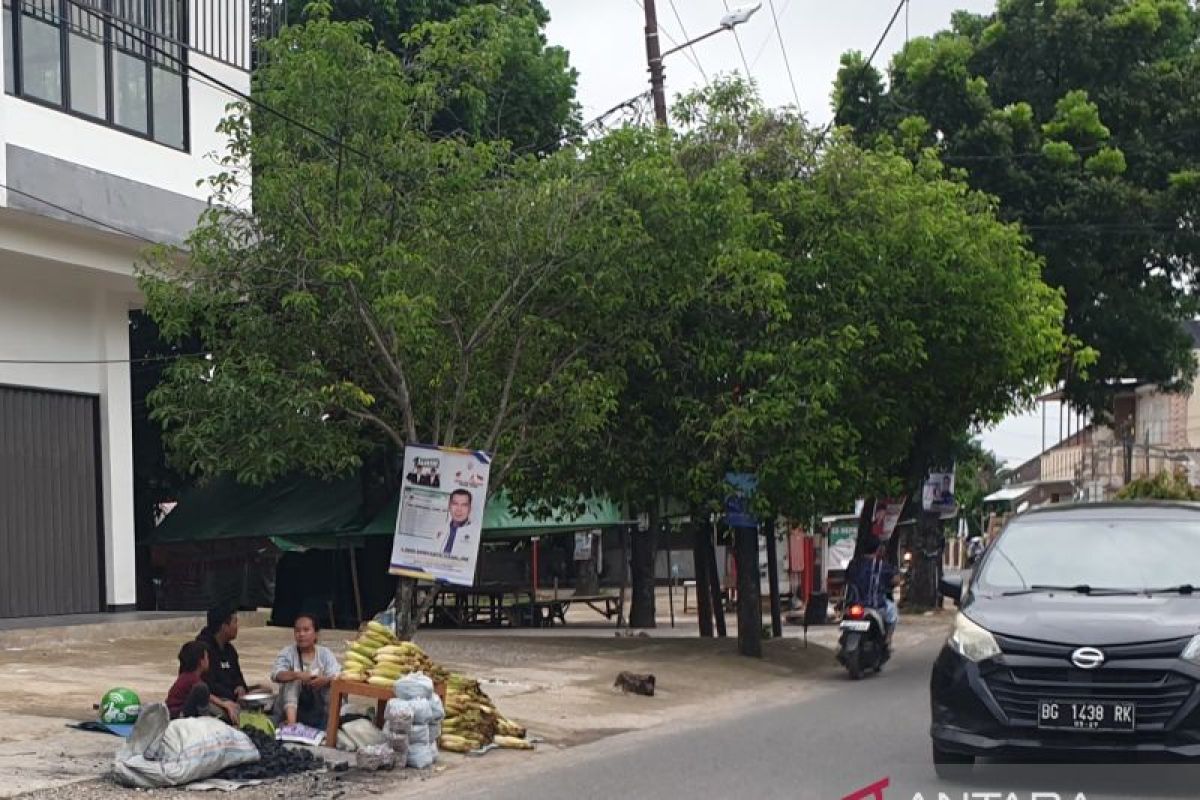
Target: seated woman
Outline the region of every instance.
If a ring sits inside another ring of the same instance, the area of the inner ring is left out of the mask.
[[[295,618],[293,631],[295,642],[279,652],[272,669],[271,680],[282,685],[274,710],[275,722],[291,725],[299,723],[316,728],[324,728],[327,720],[331,683],[341,670],[337,659],[329,649],[318,644],[319,624],[314,615],[300,614]]]

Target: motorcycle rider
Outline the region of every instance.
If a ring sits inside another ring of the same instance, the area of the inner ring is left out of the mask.
[[[899,619],[898,609],[892,597],[892,588],[901,578],[895,566],[885,559],[884,549],[876,538],[870,536],[863,544],[858,555],[853,559],[848,567],[846,577],[848,589],[847,600],[853,600],[865,606],[882,611],[886,628],[886,645],[890,650],[893,634]]]

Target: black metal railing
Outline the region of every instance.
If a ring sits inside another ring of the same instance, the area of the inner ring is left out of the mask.
[[[278,0],[188,0],[190,12],[188,43],[193,52],[244,70],[250,70],[257,61],[257,50],[260,43],[274,36],[287,21],[287,4]]]

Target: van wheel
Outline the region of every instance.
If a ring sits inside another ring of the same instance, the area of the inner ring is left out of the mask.
[[[946,780],[963,780],[969,777],[973,771],[975,760],[974,756],[948,751],[933,743],[932,748],[932,757],[937,777]]]

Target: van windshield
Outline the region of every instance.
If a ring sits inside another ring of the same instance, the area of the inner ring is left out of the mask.
[[[1141,590],[1186,585],[1200,586],[1200,514],[1194,523],[1177,519],[1123,518],[1109,521],[1093,519],[1048,519],[1046,515],[1013,522],[993,545],[985,560],[976,586],[985,591],[1009,591],[1053,586],[1062,587],[1086,586],[1095,589]]]

